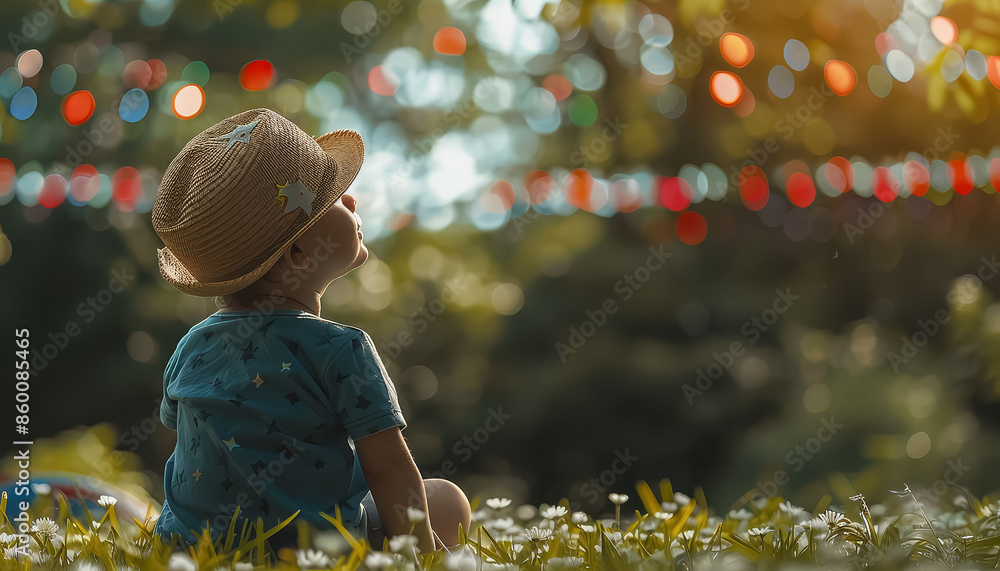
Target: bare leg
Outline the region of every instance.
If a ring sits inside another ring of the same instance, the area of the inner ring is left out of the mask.
[[[438,479],[425,479],[424,483],[431,525],[434,531],[448,548],[459,544],[458,527],[460,523],[464,531],[468,533],[471,521],[471,510],[469,502],[463,491],[456,485],[448,480]]]

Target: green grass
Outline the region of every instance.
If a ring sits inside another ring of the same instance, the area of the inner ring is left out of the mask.
[[[43,496],[32,505],[33,523],[27,557],[14,557],[15,529],[5,517],[0,528],[0,546],[4,553],[0,569],[292,569],[446,569],[450,571],[489,571],[501,569],[705,569],[836,568],[840,569],[997,568],[1000,564],[1000,507],[960,490],[950,496],[923,500],[907,488],[887,497],[884,504],[870,504],[861,496],[852,496],[846,509],[830,509],[828,495],[811,511],[796,507],[778,497],[744,502],[743,506],[720,515],[712,513],[699,489],[693,499],[676,492],[665,479],[656,494],[645,482],[638,482],[634,498],[612,493],[616,517],[597,520],[581,512],[571,512],[566,499],[554,506],[512,506],[508,500],[488,499],[485,507],[474,499],[474,521],[458,548],[426,554],[417,553],[407,535],[375,549],[345,532],[336,514],[323,516],[342,532],[317,531],[291,519],[268,531],[259,523],[255,540],[250,529],[231,526],[228,533],[212,544],[207,535],[187,551],[163,542],[152,532],[156,515],[148,512],[144,520],[119,521],[113,503],[98,517],[87,509],[83,517],[73,517],[64,496]],[[270,550],[263,540],[286,525],[298,525],[299,549]],[[0,514],[5,513],[7,496],[0,498]]]

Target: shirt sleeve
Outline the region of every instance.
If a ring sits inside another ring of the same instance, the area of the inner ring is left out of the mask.
[[[177,401],[169,397],[167,393],[167,388],[173,376],[174,369],[178,358],[179,350],[176,350],[172,355],[168,361],[164,373],[162,398],[159,411],[161,422],[168,428],[172,430],[177,430]]]
[[[365,331],[359,331],[331,360],[324,372],[324,379],[335,415],[353,439],[358,439],[395,426],[405,428],[406,423],[401,412],[395,388],[387,373],[371,339]]]

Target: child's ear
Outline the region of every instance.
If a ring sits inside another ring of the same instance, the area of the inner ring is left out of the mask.
[[[283,258],[284,262],[290,267],[301,270],[308,268],[310,262],[308,257],[304,250],[295,243],[293,243],[284,253]]]

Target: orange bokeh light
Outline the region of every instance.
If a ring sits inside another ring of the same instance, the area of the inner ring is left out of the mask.
[[[824,67],[824,76],[827,83],[836,94],[841,96],[845,96],[852,92],[857,84],[857,75],[855,69],[849,63],[839,60],[830,60]]]
[[[952,44],[957,40],[958,34],[958,28],[954,21],[949,18],[942,16],[937,16],[932,18],[930,26],[934,37],[944,45],[948,45]]]
[[[903,172],[904,184],[909,191],[911,195],[921,197],[925,195],[929,188],[929,173],[926,167],[920,161],[910,160],[905,163],[903,167]]]
[[[887,203],[893,201],[898,195],[899,187],[899,183],[896,177],[889,168],[881,166],[874,169],[872,176],[873,195],[880,200]]]
[[[387,73],[383,66],[376,66],[370,72],[368,76],[368,82],[370,90],[378,95],[389,96],[394,95],[398,86],[398,82],[391,73]]]
[[[551,92],[557,101],[561,101],[565,99],[572,93],[573,87],[570,81],[564,76],[557,74],[552,74],[543,79],[542,87]]]
[[[710,80],[710,91],[713,98],[716,102],[725,107],[733,107],[739,103],[743,98],[745,90],[743,83],[739,77],[731,72],[723,71],[717,71],[712,76]]]
[[[750,39],[743,35],[733,32],[729,32],[722,35],[720,39],[720,52],[724,59],[731,65],[738,68],[742,68],[751,62],[754,56],[754,46]]]
[[[592,175],[585,169],[575,169],[567,176],[566,185],[566,201],[580,209],[587,209],[589,203],[594,181]]]
[[[433,41],[433,48],[439,53],[445,55],[463,55],[467,46],[466,38],[461,30],[453,27],[443,27],[436,32]]]
[[[94,97],[89,91],[83,90],[71,93],[64,98],[61,104],[61,113],[65,121],[72,126],[77,126],[81,125],[90,119],[93,115],[95,110],[96,104]]]

